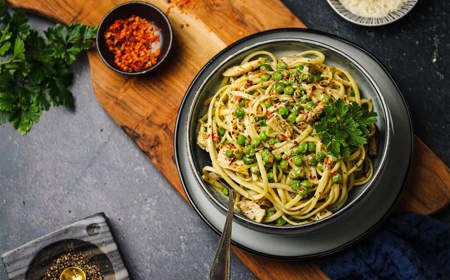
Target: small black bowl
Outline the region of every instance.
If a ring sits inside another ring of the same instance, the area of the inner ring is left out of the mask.
[[[122,74],[130,76],[135,76],[144,75],[153,71],[159,67],[164,62],[171,50],[173,41],[173,31],[169,20],[165,14],[158,8],[146,2],[127,2],[116,7],[107,13],[100,23],[97,33],[96,43],[98,52],[101,58],[106,65],[115,71]],[[157,26],[160,30],[160,53],[158,57],[157,63],[145,70],[137,72],[127,72],[118,68],[114,61],[114,55],[108,48],[104,36],[105,32],[114,21],[118,19],[123,19],[131,16],[134,15],[144,18]]]

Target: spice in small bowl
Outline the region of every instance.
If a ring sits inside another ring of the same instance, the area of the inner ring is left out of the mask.
[[[157,63],[160,52],[160,37],[157,27],[143,18],[135,15],[133,15],[125,19],[118,19],[109,27],[104,35],[108,48],[114,55],[114,62],[122,71],[131,72],[138,72],[146,70]]]
[[[154,70],[165,60],[168,55],[172,45],[173,35],[172,29],[169,21],[162,11],[152,5],[145,2],[129,2],[116,7],[107,14],[102,21],[99,27],[97,35],[97,46],[100,56],[107,66],[120,73],[126,75],[139,75],[146,74]]]

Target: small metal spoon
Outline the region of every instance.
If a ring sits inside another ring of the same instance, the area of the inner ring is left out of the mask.
[[[210,270],[209,279],[212,280],[230,280],[230,252],[232,225],[232,221],[234,210],[234,192],[230,188],[229,193],[229,204],[225,224],[214,259]]]
[[[65,269],[63,271],[60,276],[60,280],[86,280],[86,275],[84,271],[81,268],[73,266]]]

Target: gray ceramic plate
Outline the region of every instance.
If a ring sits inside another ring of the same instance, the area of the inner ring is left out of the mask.
[[[245,38],[226,48],[203,67],[192,83],[185,96],[179,111],[175,136],[175,150],[178,169],[186,192],[194,208],[207,224],[217,232],[221,232],[225,219],[224,211],[211,200],[211,196],[206,194],[197,178],[198,170],[196,165],[205,163],[205,157],[189,145],[188,139],[193,132],[188,130],[190,113],[200,109],[195,107],[199,102],[201,93],[208,92],[211,96],[218,84],[221,71],[255,49],[269,49],[277,55],[309,49],[319,49],[325,52],[328,64],[340,65],[349,70],[355,76],[364,96],[381,96],[383,101],[375,105],[375,110],[384,112],[388,119],[381,118],[379,126],[385,125],[385,135],[389,134],[390,150],[384,155],[386,158],[382,173],[373,184],[372,188],[364,198],[353,204],[350,211],[343,211],[324,226],[313,230],[307,230],[294,236],[289,236],[259,231],[240,222],[234,221],[232,239],[234,244],[256,253],[271,256],[287,258],[304,258],[329,254],[345,247],[365,235],[384,218],[398,199],[408,172],[412,153],[412,129],[408,110],[399,90],[386,70],[374,57],[356,45],[330,35],[303,29],[277,29],[256,34]],[[194,164],[190,162],[191,151]]]
[[[381,26],[389,24],[394,22],[402,18],[408,14],[414,7],[417,4],[418,0],[406,0],[398,9],[391,12],[387,15],[383,17],[367,17],[359,16],[354,14],[344,7],[344,5],[338,0],[327,0],[329,4],[336,13],[346,20],[358,25],[367,26]]]

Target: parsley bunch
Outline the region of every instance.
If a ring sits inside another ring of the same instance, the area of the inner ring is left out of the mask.
[[[368,126],[375,123],[377,119],[377,114],[374,112],[370,112],[365,108],[358,105],[357,103],[353,102],[346,104],[343,100],[339,99],[333,104],[325,107],[324,112],[319,121],[314,124],[315,131],[320,137],[322,141],[327,147],[327,151],[336,157],[347,157],[351,155],[352,150],[359,146],[367,143],[368,133]]]
[[[27,15],[19,11],[10,14],[4,1],[0,1],[0,126],[9,121],[21,134],[26,134],[39,119],[43,111],[47,110],[52,106],[63,105],[70,109],[74,110],[74,97],[68,88],[72,83],[73,75],[69,65],[75,61],[79,53],[90,48],[96,35],[96,27],[90,27],[79,24],[73,24],[66,26],[58,24],[44,31],[45,38],[29,27]]]

